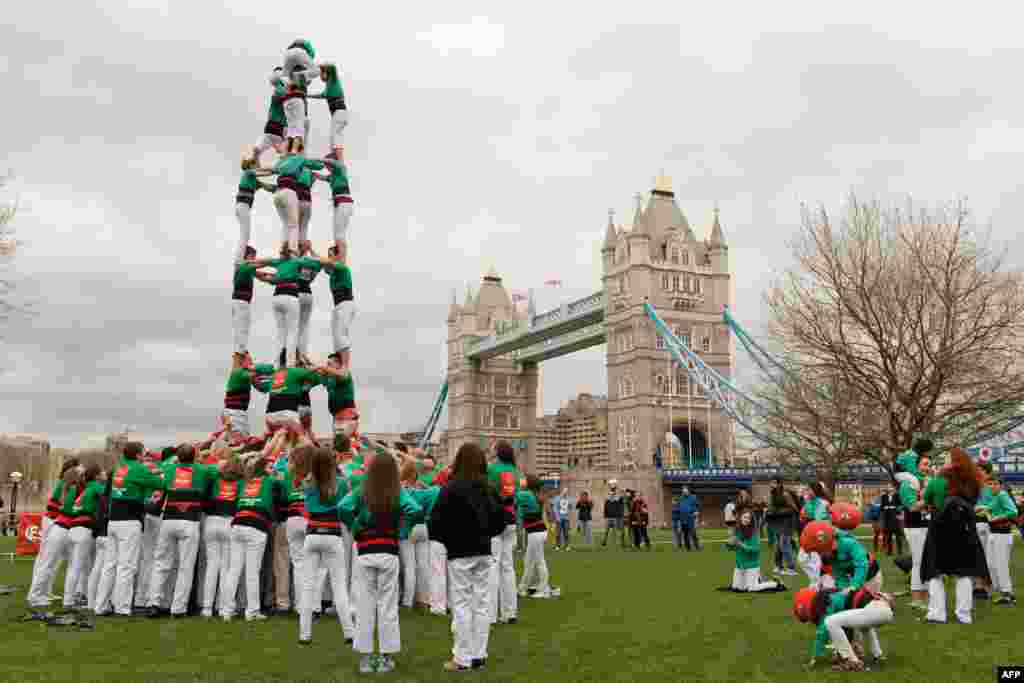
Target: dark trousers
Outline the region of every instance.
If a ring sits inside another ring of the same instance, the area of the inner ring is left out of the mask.
[[[634,526],[632,529],[634,545],[638,550],[643,542],[647,547],[650,548],[651,544],[648,534],[647,526]]]
[[[888,554],[892,555],[894,550],[894,538],[895,540],[896,555],[903,555],[903,529],[897,524],[887,525],[884,529],[884,543],[885,549]]]
[[[627,546],[625,529],[621,517],[614,520],[606,520],[606,529],[602,545],[607,545],[609,535],[614,529],[620,537],[621,544],[624,549]]]
[[[694,524],[690,524],[682,523],[682,536],[687,550],[700,550],[701,548],[697,534],[697,530]]]

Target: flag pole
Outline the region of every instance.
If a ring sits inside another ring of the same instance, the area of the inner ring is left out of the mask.
[[[689,464],[689,468],[693,469],[693,450],[692,427],[691,402],[691,392],[690,374],[688,370],[686,374],[687,382],[687,410],[688,438],[689,442],[688,446]]]

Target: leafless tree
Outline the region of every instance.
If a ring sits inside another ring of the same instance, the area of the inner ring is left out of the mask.
[[[18,248],[21,243],[15,236],[13,221],[18,208],[16,200],[2,200],[0,204],[0,336],[4,325],[17,316],[31,315],[32,311],[32,303],[24,300],[17,293],[17,283],[10,267],[17,253]],[[0,190],[8,186],[10,180],[10,176],[0,176]]]
[[[759,423],[771,437],[771,446],[785,463],[815,466],[830,485],[843,466],[872,461],[888,467],[894,454],[909,447],[914,437],[929,436],[942,448],[954,445],[970,446],[990,436],[1005,432],[1024,421],[1024,288],[1020,274],[1007,269],[1004,250],[996,246],[988,233],[976,229],[964,202],[934,207],[885,207],[850,197],[837,224],[825,210],[804,210],[801,231],[792,246],[796,263],[780,276],[765,296],[770,313],[768,337],[779,366],[762,365]]]

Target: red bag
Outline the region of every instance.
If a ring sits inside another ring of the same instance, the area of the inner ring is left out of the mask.
[[[15,551],[17,556],[29,556],[38,555],[40,550],[42,530],[41,528],[43,513],[20,513],[18,527],[18,532]]]

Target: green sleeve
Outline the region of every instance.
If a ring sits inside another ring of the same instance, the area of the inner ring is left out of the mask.
[[[992,520],[1003,519],[1015,519],[1018,515],[1018,509],[1015,503],[1008,493],[1004,490],[994,497],[991,507]]]
[[[340,520],[351,530],[357,514],[359,504],[359,496],[355,491],[345,496],[339,505],[338,511]]]
[[[144,464],[138,462],[136,467],[131,467],[127,475],[127,478],[129,482],[142,488],[156,490],[164,488],[164,479],[163,475],[152,471]]]
[[[816,637],[812,647],[812,658],[819,659],[825,656],[825,649],[830,640],[828,631],[825,625],[825,620],[824,618],[817,624]]]
[[[423,509],[406,490],[401,490],[399,498],[399,503],[401,512],[405,517],[409,526],[414,526],[424,520],[424,514]]]
[[[305,167],[314,170],[319,170],[324,169],[325,165],[323,161],[318,159],[306,159],[304,163],[305,163]]]
[[[906,482],[901,482],[899,490],[899,497],[902,504],[906,509],[909,509],[918,503],[918,492],[911,485]]]
[[[756,531],[748,538],[739,542],[738,547],[750,553],[756,553],[759,549],[759,540]]]

